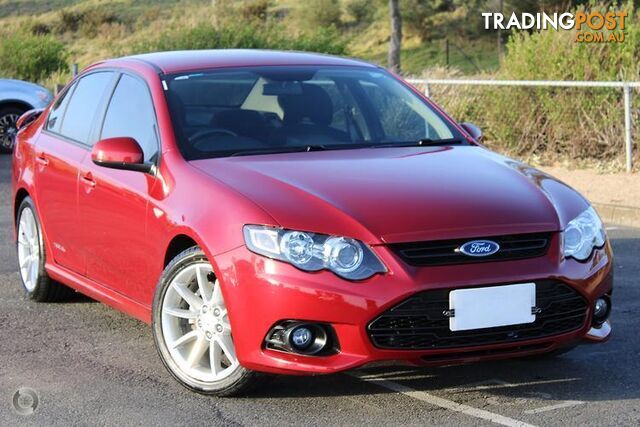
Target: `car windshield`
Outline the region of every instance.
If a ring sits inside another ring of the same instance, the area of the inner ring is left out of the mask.
[[[450,123],[422,99],[384,70],[360,67],[341,67],[307,66],[296,67],[267,66],[186,73],[166,76],[167,96],[175,130],[183,155],[189,160],[217,157],[285,152],[380,147],[423,143],[438,144],[461,142],[465,139]]]

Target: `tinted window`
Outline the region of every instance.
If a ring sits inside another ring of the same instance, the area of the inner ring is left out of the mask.
[[[85,144],[89,143],[89,135],[100,103],[112,77],[112,73],[108,72],[98,72],[82,77],[77,84],[65,112],[60,132],[63,135],[69,138]]]
[[[434,129],[429,125],[432,121],[424,118],[434,114],[422,103],[412,102],[405,97],[400,96],[391,88],[380,85],[375,81],[360,81],[361,84],[367,97],[372,101],[371,106],[375,111],[379,118],[381,127],[386,139],[391,140],[406,140],[404,141],[418,140],[424,138],[439,138],[441,134]]]
[[[141,146],[145,155],[145,161],[150,161],[156,154],[158,150],[155,128],[155,116],[152,102],[147,87],[142,81],[127,75],[122,75],[117,85],[107,110],[102,130],[101,139],[113,137],[130,137],[135,139]]]
[[[177,77],[173,82],[172,91],[181,98],[185,105],[190,106],[210,106],[214,101],[214,105],[224,107],[239,106],[247,96],[254,86],[258,77],[254,73],[242,71],[235,71],[224,74],[224,81],[220,78],[209,78],[209,76],[199,73]]]
[[[443,144],[464,142],[462,135],[440,114],[421,98],[383,70],[367,68],[308,66],[290,67],[267,66],[199,72],[167,76],[167,96],[177,137],[183,154],[187,159],[306,150],[311,146],[322,150],[361,148],[391,144],[408,145],[427,139]]]
[[[70,86],[65,92],[62,96],[57,99],[56,102],[52,108],[48,118],[47,125],[46,129],[58,133],[60,132],[62,122],[62,118],[66,109],[68,103],[74,88],[73,86]]]

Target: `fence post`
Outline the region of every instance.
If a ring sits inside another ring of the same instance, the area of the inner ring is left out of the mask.
[[[73,63],[71,67],[72,77],[76,77],[78,74],[78,65],[77,63]]]
[[[430,98],[430,88],[429,83],[426,83],[424,87],[424,95],[428,98]]]
[[[450,65],[450,49],[449,40],[447,37],[445,40],[445,50],[446,68],[448,69]]]
[[[631,87],[626,83],[623,88],[624,93],[625,127],[625,135],[626,157],[626,168],[627,172],[632,172],[632,148],[633,144],[632,137],[632,120],[631,97]]]

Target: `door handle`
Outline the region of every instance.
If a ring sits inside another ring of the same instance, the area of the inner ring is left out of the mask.
[[[93,188],[94,187],[96,186],[96,182],[93,177],[91,173],[92,172],[86,172],[81,178],[81,179],[83,182],[85,184]]]
[[[44,166],[46,166],[49,164],[49,160],[48,160],[43,152],[41,152],[37,154],[35,158],[36,162]]]

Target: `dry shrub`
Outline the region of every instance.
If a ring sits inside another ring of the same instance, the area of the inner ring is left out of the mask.
[[[89,9],[84,11],[72,10],[64,10],[60,11],[58,20],[54,26],[55,32],[59,34],[70,33],[78,33],[87,38],[94,38],[100,34],[100,30],[104,30],[105,26],[119,26],[123,24],[119,15],[114,12],[98,9]]]
[[[40,36],[47,35],[51,33],[51,28],[47,24],[40,22],[35,22],[31,27],[31,34],[38,36]]]
[[[261,25],[245,23],[241,25],[229,26],[218,28],[210,24],[202,24],[190,29],[170,30],[159,34],[156,38],[141,40],[132,47],[132,51],[137,53],[153,51],[176,50],[236,48],[255,49],[274,49],[307,51],[343,55],[347,53],[346,48],[347,43],[334,28],[323,29],[294,35],[288,34],[281,25]]]
[[[254,0],[242,5],[240,9],[241,15],[244,20],[248,22],[255,22],[262,23],[266,22],[268,15],[268,11],[272,4],[271,0]]]

